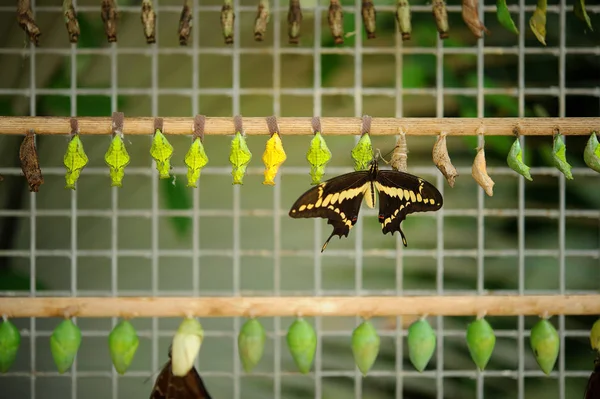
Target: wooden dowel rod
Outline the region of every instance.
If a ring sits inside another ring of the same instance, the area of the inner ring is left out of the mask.
[[[30,298],[10,297],[0,298],[0,314],[9,317],[63,317],[67,315],[81,317],[183,317],[190,315],[201,317],[218,317],[251,316],[262,317],[285,316],[354,316],[358,315],[367,317],[412,315],[474,316],[481,314],[505,316],[526,315],[600,315],[600,295],[498,296],[434,296],[392,297],[191,297],[41,297]]]
[[[552,135],[557,128],[562,135],[588,135],[593,131],[600,131],[600,118],[372,118],[370,134],[375,135],[397,135],[402,128],[408,135],[437,135],[443,130],[449,135],[475,135],[480,130],[486,135],[513,135],[513,130],[518,127],[521,135]],[[67,134],[71,133],[70,118],[62,117],[6,117],[0,117],[0,134],[25,134],[32,129],[38,134]],[[360,135],[362,118],[331,118],[325,117],[320,119],[324,135]],[[111,135],[111,117],[78,117],[80,133],[94,135],[102,134]],[[311,135],[311,118],[284,117],[277,120],[282,135]],[[123,133],[127,135],[141,134],[148,135],[153,133],[154,117],[125,117]],[[192,135],[193,117],[164,117],[163,121],[165,134]],[[206,117],[205,135],[228,135],[234,133],[233,118],[215,117]],[[242,118],[245,133],[249,135],[269,135],[266,118],[257,117]]]

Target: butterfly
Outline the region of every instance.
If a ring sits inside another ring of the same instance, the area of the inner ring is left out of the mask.
[[[600,399],[600,352],[598,352],[595,359],[594,364],[594,370],[589,378],[584,396],[584,399]]]
[[[326,218],[333,227],[333,231],[322,247],[321,252],[325,250],[331,238],[335,235],[347,237],[350,230],[357,220],[363,198],[369,208],[374,208],[376,204],[376,189],[379,194],[380,201],[378,218],[381,225],[383,234],[400,232],[404,246],[408,244],[400,225],[409,213],[419,212],[436,211],[442,207],[443,203],[442,195],[432,184],[417,176],[394,170],[379,170],[377,160],[373,159],[368,170],[352,172],[332,178],[313,187],[300,196],[289,212],[289,216],[293,218]]]
[[[171,367],[171,348],[169,348],[169,360],[165,365],[158,376],[149,399],[212,399],[205,386],[200,376],[194,367],[183,377],[178,377],[173,375]]]

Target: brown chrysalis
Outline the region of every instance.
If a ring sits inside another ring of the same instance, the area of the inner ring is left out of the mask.
[[[595,359],[594,364],[594,370],[590,376],[587,385],[584,397],[584,399],[600,399],[600,352],[598,352]]]
[[[164,366],[156,380],[151,394],[149,399],[212,399],[205,386],[200,376],[194,367],[183,377],[178,377],[173,375],[171,365],[171,348],[169,348],[169,360]]]
[[[30,192],[38,192],[40,185],[44,183],[44,181],[39,163],[38,155],[35,144],[34,134],[33,130],[30,130],[25,137],[20,147],[20,151],[19,156],[23,173],[28,183]]]

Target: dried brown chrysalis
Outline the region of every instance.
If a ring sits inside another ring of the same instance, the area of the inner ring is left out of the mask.
[[[80,34],[80,30],[77,18],[77,15],[71,0],[63,0],[63,13],[67,30],[69,37],[70,43],[77,43]]]
[[[289,4],[288,19],[288,35],[290,44],[298,44],[299,42],[301,24],[303,17],[301,8],[299,0],[290,0]]]
[[[107,37],[108,42],[117,42],[117,24],[118,14],[116,4],[114,0],[102,0],[102,5],[101,16],[104,23],[105,33]]]
[[[440,39],[445,39],[449,37],[449,28],[448,17],[446,7],[444,0],[432,0],[432,10],[436,24]]]
[[[372,0],[362,0],[361,12],[362,16],[363,22],[368,39],[374,39],[376,36],[376,11]]]
[[[328,12],[328,21],[331,33],[334,39],[334,44],[343,44],[344,40],[343,17],[343,12],[341,4],[339,0],[330,0],[330,4]]]
[[[173,375],[171,365],[171,348],[169,348],[169,360],[164,366],[156,380],[149,399],[212,399],[205,386],[200,376],[194,367],[183,377],[178,377]]]
[[[406,133],[402,130],[399,135],[395,148],[394,148],[390,163],[392,168],[399,171],[407,173],[407,161],[408,153],[406,141]]]
[[[226,44],[233,44],[233,35],[235,16],[233,8],[233,4],[232,0],[225,0],[221,12],[221,22],[224,39]]]
[[[192,8],[190,0],[185,0],[182,11],[180,16],[179,27],[179,41],[180,45],[185,46],[188,44],[189,37],[191,33],[192,27]]]
[[[152,1],[150,0],[143,0],[142,3],[141,16],[141,20],[143,27],[145,37],[148,44],[155,43],[156,14],[153,8]]]
[[[39,192],[39,186],[44,183],[44,181],[39,163],[38,155],[35,144],[35,135],[32,129],[30,130],[25,137],[20,147],[20,151],[19,156],[22,170],[28,183],[30,192]]]
[[[489,32],[480,20],[479,17],[478,4],[479,6],[479,0],[462,0],[462,17],[464,21],[473,34],[478,38],[482,38],[482,31],[489,35]]]
[[[445,177],[450,187],[453,187],[455,182],[455,178],[459,175],[456,169],[452,164],[449,156],[447,148],[446,140],[447,132],[442,132],[437,138],[433,148],[432,155],[434,163],[440,171]]]
[[[485,191],[488,196],[493,196],[493,189],[494,183],[487,173],[485,155],[484,150],[482,145],[478,150],[477,154],[474,160],[472,168],[472,175],[475,180]]]
[[[256,41],[263,41],[267,28],[268,23],[270,18],[269,0],[259,0],[257,15],[255,19],[254,33]]]
[[[32,10],[30,0],[18,0],[17,5],[17,20],[22,29],[28,34],[30,42],[34,43],[35,46],[38,46],[39,42],[39,36],[42,34],[34,19]]]

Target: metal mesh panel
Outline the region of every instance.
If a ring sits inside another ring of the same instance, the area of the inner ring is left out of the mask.
[[[565,177],[552,167],[533,166],[534,183],[526,182],[502,163],[490,161],[488,171],[504,196],[489,199],[470,177],[470,162],[457,163],[460,178],[451,190],[430,161],[431,139],[408,136],[409,171],[433,182],[445,196],[446,206],[435,214],[411,215],[408,249],[398,239],[380,235],[373,210],[363,209],[358,223],[346,240],[334,240],[323,255],[319,251],[329,228],[324,221],[290,221],[286,214],[292,201],[307,187],[306,137],[284,137],[288,157],[273,187],[262,186],[260,158],[265,140],[259,137],[248,139],[254,157],[243,186],[231,186],[227,137],[208,137],[205,144],[211,162],[202,172],[199,189],[182,189],[185,172],[181,158],[190,142],[186,137],[169,138],[175,147],[175,182],[161,182],[148,153],[149,137],[126,137],[132,158],[122,188],[109,188],[103,157],[110,139],[103,137],[83,137],[90,161],[75,192],[64,190],[61,160],[66,141],[57,137],[37,139],[46,183],[38,194],[27,194],[19,206],[0,208],[1,223],[14,238],[0,250],[6,268],[26,277],[28,289],[5,288],[0,295],[44,296],[189,295],[345,295],[466,294],[476,296],[492,291],[518,294],[599,292],[600,210],[567,200]],[[534,5],[522,0],[512,7],[521,36],[507,43],[490,38],[449,45],[437,40],[405,44],[398,33],[371,42],[356,33],[353,46],[331,47],[323,44],[327,5],[323,1],[303,2],[302,44],[297,48],[286,44],[286,4],[274,2],[266,43],[254,44],[250,33],[256,7],[253,2],[234,0],[236,14],[233,47],[223,46],[218,25],[219,3],[194,0],[194,35],[188,47],[178,47],[175,31],[181,4],[163,0],[156,2],[158,47],[142,43],[138,4],[118,4],[122,17],[118,44],[107,45],[101,36],[98,45],[68,46],[58,3],[32,1],[33,10],[44,32],[42,48],[24,47],[12,6],[0,6],[0,13],[9,27],[0,54],[7,78],[0,91],[16,115],[38,115],[42,103],[46,112],[60,112],[57,103],[68,97],[67,115],[80,116],[96,111],[87,104],[102,104],[103,115],[116,111],[142,116],[236,115],[253,116],[447,116],[457,98],[476,98],[475,117],[489,116],[485,99],[498,95],[518,104],[515,116],[525,116],[529,98],[551,97],[557,100],[556,116],[567,116],[568,96],[584,96],[599,104],[600,86],[597,80],[583,87],[567,85],[566,59],[583,57],[600,70],[598,36],[585,43],[569,42],[566,33],[569,6],[565,0],[548,6],[549,25],[557,33],[544,48],[524,36]],[[464,323],[441,317],[432,319],[438,338],[436,353],[426,372],[416,373],[406,358],[406,318],[377,321],[384,354],[366,379],[353,366],[348,339],[359,318],[314,318],[319,341],[312,373],[299,377],[286,348],[285,334],[291,318],[264,319],[269,336],[264,360],[250,377],[241,371],[236,340],[242,318],[201,320],[207,335],[197,365],[213,397],[222,398],[433,397],[439,398],[548,397],[564,398],[579,395],[589,374],[586,361],[570,359],[568,342],[581,354],[588,332],[578,318],[557,317],[562,351],[550,379],[543,380],[528,347],[529,323],[524,316],[508,319],[497,332],[499,362],[484,372],[475,372],[464,343]],[[131,370],[119,377],[110,363],[105,339],[117,320],[77,319],[84,338],[77,360],[68,372],[59,376],[52,363],[47,344],[57,319],[13,320],[22,329],[23,343],[15,368],[0,377],[1,391],[14,398],[105,398],[148,397],[154,376],[166,359],[167,347],[179,320],[133,319],[142,341]],[[349,151],[356,140],[350,137],[327,138],[334,155],[327,177],[350,171]],[[486,86],[486,70],[503,57],[516,59],[517,71],[507,87]],[[461,61],[459,57],[475,57],[465,67],[477,78],[471,87],[446,83],[445,64]],[[555,62],[556,80],[547,85],[526,82],[537,70],[526,70],[527,57]],[[22,191],[24,182],[8,151],[15,143],[2,136],[5,159],[0,165],[7,186]],[[530,243],[525,220],[544,219],[555,224],[551,241]],[[552,207],[527,202],[526,188],[550,186],[557,203]],[[598,194],[596,173],[578,163],[572,173],[591,194]],[[406,87],[406,82],[422,63],[435,71],[428,87]],[[100,6],[92,0],[75,4],[79,14],[98,23]],[[362,29],[359,0],[344,4],[344,12],[358,30]],[[512,237],[498,243],[495,232],[504,220],[511,220]],[[555,282],[536,284],[535,271],[543,269],[544,260]],[[62,67],[68,77],[66,85],[51,86],[52,74]],[[460,29],[460,7],[450,3],[451,29]],[[587,237],[576,245],[567,245],[566,236],[582,229]],[[481,20],[492,25],[494,5],[480,7]],[[394,137],[373,139],[377,147],[390,150]],[[396,11],[393,4],[375,4],[379,15]],[[429,15],[430,5],[413,4],[412,13]],[[417,115],[411,105],[424,102],[430,105],[416,108],[430,114]],[[600,6],[588,4],[588,12],[598,15]],[[338,67],[331,78],[331,61],[335,57]],[[461,231],[452,224],[457,219],[465,222]],[[471,237],[466,241],[455,240],[457,234]],[[1,198],[6,201],[14,192],[5,191]]]

